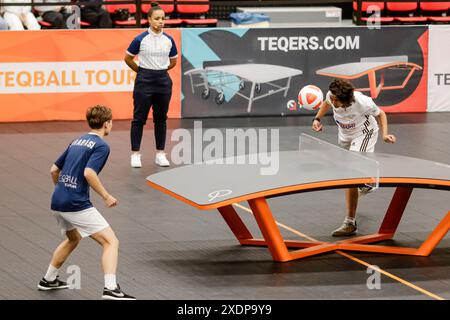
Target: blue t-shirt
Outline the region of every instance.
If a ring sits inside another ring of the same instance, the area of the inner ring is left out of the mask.
[[[61,171],[59,176],[59,180],[55,187],[51,201],[51,209],[55,211],[66,212],[75,212],[87,209],[93,206],[89,197],[89,185],[84,176],[84,172],[85,168],[92,168],[98,175],[103,168],[108,158],[110,150],[108,145],[100,136],[93,134],[86,134],[72,142],[63,154],[56,160],[55,164]]]

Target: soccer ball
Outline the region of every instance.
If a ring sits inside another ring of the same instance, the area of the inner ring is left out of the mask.
[[[299,93],[298,98],[299,105],[303,108],[307,110],[317,110],[321,105],[323,101],[323,94],[321,90],[321,89],[316,86],[312,85],[307,85],[301,89]]]

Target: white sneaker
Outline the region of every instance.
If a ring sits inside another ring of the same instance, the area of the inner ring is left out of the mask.
[[[155,162],[158,166],[165,167],[169,167],[170,165],[169,161],[167,160],[166,155],[165,153],[157,153],[155,158]]]
[[[131,157],[131,167],[136,168],[140,168],[142,167],[141,160],[141,154],[132,154]]]

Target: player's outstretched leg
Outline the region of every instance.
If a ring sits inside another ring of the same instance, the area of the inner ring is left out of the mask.
[[[75,249],[82,238],[77,229],[74,229],[66,232],[67,239],[62,242],[57,248],[54,253],[50,264],[46,274],[41,280],[38,285],[38,289],[41,290],[46,291],[58,289],[65,289],[69,287],[67,283],[63,281],[58,278],[58,273],[59,269],[66,260],[73,250]]]

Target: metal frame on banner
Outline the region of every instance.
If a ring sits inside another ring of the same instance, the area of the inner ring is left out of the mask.
[[[292,78],[297,75],[301,75],[302,71],[298,70],[297,74],[286,76],[277,72],[275,64],[273,67],[273,76],[271,81],[261,82],[254,81],[248,77],[239,76],[230,72],[230,70],[221,70],[221,66],[207,67],[203,69],[196,68],[187,71],[183,74],[189,76],[190,80],[192,93],[195,94],[195,87],[204,87],[202,94],[202,99],[208,99],[211,89],[215,90],[218,93],[214,101],[218,104],[222,104],[225,99],[224,89],[230,90],[235,94],[247,100],[248,100],[247,112],[250,114],[253,102],[268,96],[284,91],[284,97],[286,97],[289,89]],[[251,88],[248,96],[238,91],[230,85],[234,84],[238,84],[239,90],[245,90],[245,82],[251,82]],[[255,93],[258,94],[261,92],[261,83],[270,86],[270,87],[266,93],[256,96]],[[274,83],[272,81],[278,81],[287,78],[287,82],[285,86],[281,86]],[[199,75],[201,79],[201,82],[195,83],[192,75]],[[257,64],[246,64],[249,65],[254,65],[254,68],[258,69],[259,65]],[[239,63],[235,68],[239,68]]]

